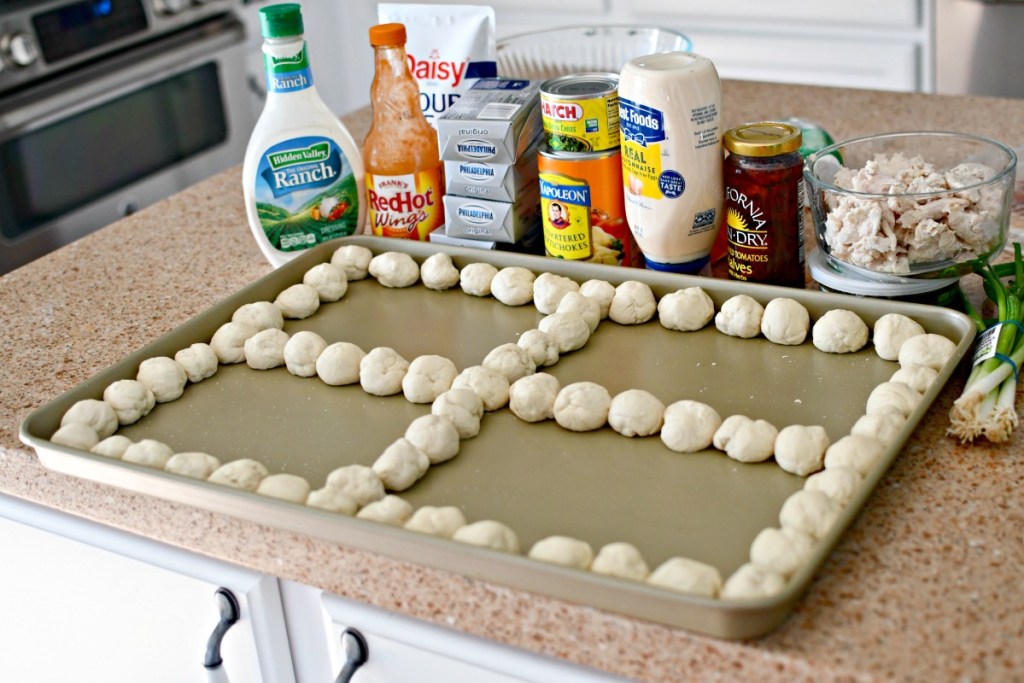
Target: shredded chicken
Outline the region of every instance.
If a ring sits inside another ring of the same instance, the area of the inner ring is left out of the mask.
[[[999,236],[999,216],[1004,192],[998,187],[978,187],[960,192],[955,190],[985,181],[995,174],[994,169],[979,163],[962,163],[942,173],[919,156],[911,158],[897,152],[891,156],[880,154],[859,169],[842,168],[835,174],[834,185],[857,192],[892,195],[885,200],[842,195],[829,198],[829,210],[826,220],[825,239],[833,256],[851,264],[882,272],[905,274],[918,264],[954,261],[972,258],[995,247]],[[905,194],[936,193],[927,197],[909,197]]]

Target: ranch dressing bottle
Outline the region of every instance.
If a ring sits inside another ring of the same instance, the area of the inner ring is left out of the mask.
[[[650,269],[697,274],[706,264],[720,224],[724,198],[722,168],[721,85],[716,69],[709,59],[692,53],[670,52],[634,58],[624,65],[619,80],[619,120],[626,219]]]
[[[252,133],[243,164],[243,190],[250,227],[263,253],[277,268],[317,243],[359,232],[365,218],[364,175],[360,150],[340,120],[322,101],[314,86],[303,33],[303,24],[299,4],[290,3],[266,6],[259,10],[267,84],[266,105]]]

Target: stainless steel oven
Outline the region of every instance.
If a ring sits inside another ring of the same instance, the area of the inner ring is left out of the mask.
[[[247,80],[246,65],[250,44],[229,0],[213,0],[192,4],[187,0],[65,0],[18,2],[16,12],[0,0],[0,247],[0,274],[8,271],[239,162],[259,112]]]

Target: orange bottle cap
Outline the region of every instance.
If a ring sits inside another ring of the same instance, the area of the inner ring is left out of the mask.
[[[388,46],[405,45],[407,38],[406,27],[400,23],[386,23],[372,26],[369,30],[370,45],[374,47],[379,46]]]

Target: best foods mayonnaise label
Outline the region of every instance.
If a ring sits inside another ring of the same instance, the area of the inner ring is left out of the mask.
[[[619,97],[619,122],[622,146],[621,153],[624,174],[623,183],[629,194],[640,195],[654,199],[663,197],[674,198],[682,194],[686,184],[680,173],[671,169],[663,172],[663,145],[666,139],[664,113],[657,109]]]

